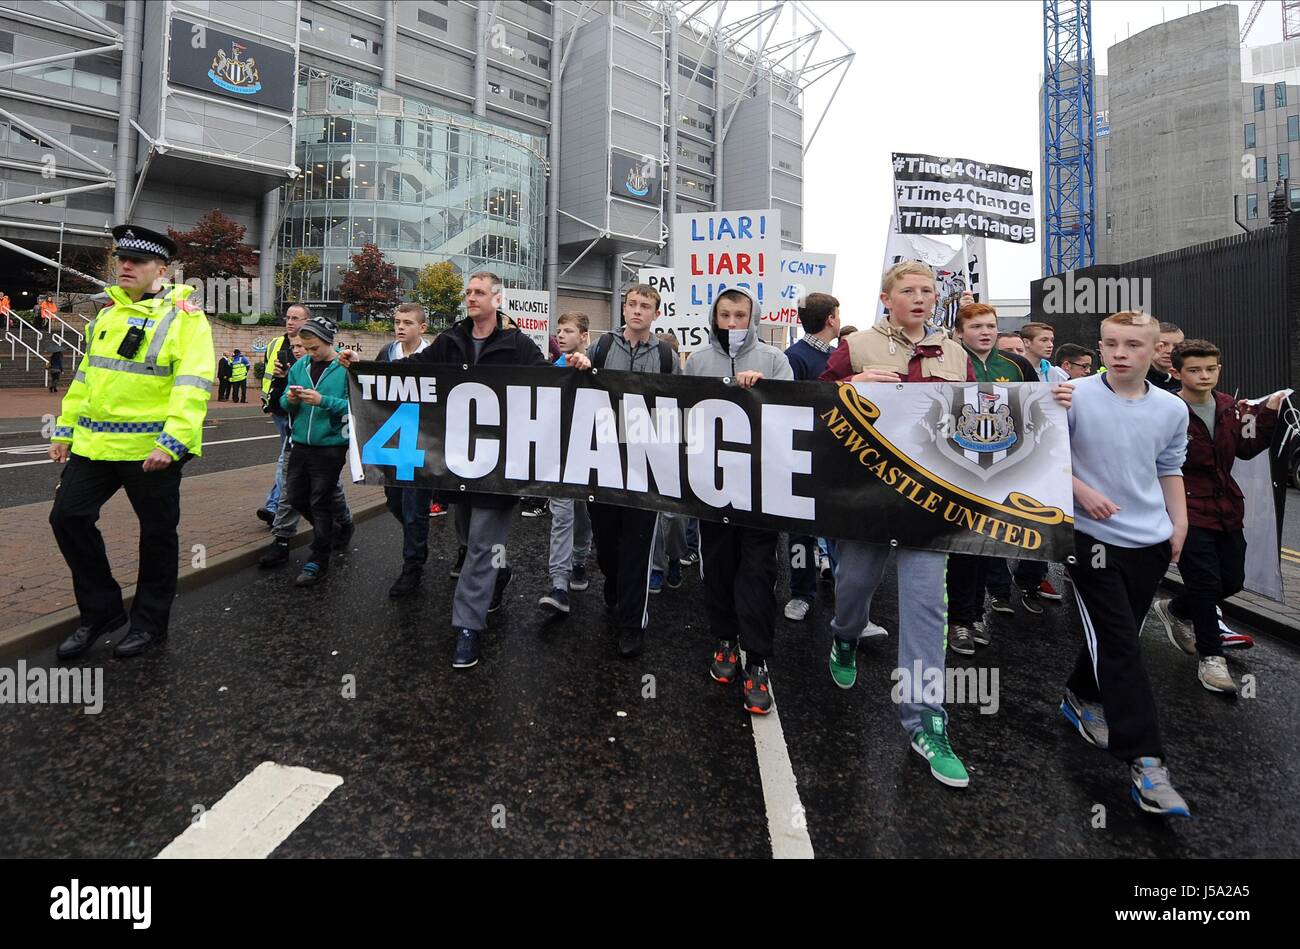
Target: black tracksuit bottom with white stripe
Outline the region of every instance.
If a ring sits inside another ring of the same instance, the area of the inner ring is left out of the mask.
[[[588,513],[599,567],[605,578],[604,598],[606,606],[614,611],[616,623],[621,630],[644,629],[648,624],[648,592],[653,549],[658,523],[658,512],[593,502],[588,504]]]
[[[1085,642],[1067,686],[1082,699],[1101,703],[1109,731],[1109,751],[1125,762],[1144,756],[1163,758],[1153,692],[1141,658],[1140,633],[1160,581],[1170,564],[1171,546],[1168,541],[1153,546],[1128,548],[1105,544],[1080,531],[1075,530],[1075,564],[1069,566],[1084,629]]]
[[[773,655],[776,617],[775,585],[778,573],[777,555],[779,536],[776,532],[750,527],[701,520],[701,570],[706,593],[705,604],[714,640],[738,643],[752,665]]]

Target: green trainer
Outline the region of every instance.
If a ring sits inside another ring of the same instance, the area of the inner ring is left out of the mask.
[[[966,787],[969,783],[969,776],[961,761],[952,750],[947,733],[944,718],[941,714],[932,712],[923,715],[922,726],[912,737],[911,747],[929,762],[932,776],[943,784],[954,787]]]
[[[856,680],[856,662],[857,642],[846,642],[833,636],[829,664],[831,675],[836,685],[844,689],[852,688]]]

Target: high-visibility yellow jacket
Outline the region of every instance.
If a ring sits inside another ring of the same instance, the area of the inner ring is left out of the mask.
[[[280,349],[285,344],[286,336],[281,335],[268,344],[265,355],[264,371],[262,381],[262,393],[269,395],[274,376],[274,370]]]
[[[112,303],[101,310],[87,328],[85,354],[63,400],[52,441],[70,444],[74,453],[93,460],[133,461],[144,459],[157,447],[177,460],[187,452],[200,456],[202,427],[215,373],[215,360],[210,326],[202,310],[186,301],[193,287],[167,284],[154,297],[134,303],[119,286],[107,287]],[[134,325],[145,331],[136,353],[127,359],[117,352],[127,332]]]
[[[232,362],[230,380],[233,383],[238,383],[246,380],[248,373],[248,365],[237,358]]]

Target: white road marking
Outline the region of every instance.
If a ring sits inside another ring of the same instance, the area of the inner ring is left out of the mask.
[[[771,693],[773,703],[771,711],[765,715],[749,714],[758,762],[773,855],[773,859],[813,859],[814,853],[807,827],[807,817],[798,793],[797,785],[779,717],[774,688]],[[741,650],[742,663],[746,660]]]
[[[754,738],[766,808],[773,855],[774,859],[812,859],[814,854],[807,826],[807,817],[800,799],[777,708],[774,703],[772,711],[763,716],[751,715]]]
[[[274,434],[205,442],[204,448],[220,445],[276,438],[280,437],[278,433]],[[41,460],[0,465],[0,469],[14,468],[34,465],[55,463],[49,458]]]
[[[284,766],[264,761],[233,788],[195,823],[191,825],[157,855],[157,859],[262,859],[268,857],[343,781],[342,777],[314,771],[304,767]]]

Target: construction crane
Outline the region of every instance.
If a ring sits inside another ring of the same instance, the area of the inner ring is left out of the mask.
[[[1284,41],[1300,37],[1300,0],[1283,0],[1282,6],[1283,10],[1283,35]]]
[[[1043,141],[1044,199],[1043,276],[1090,266],[1095,262],[1095,212],[1094,159],[1095,125],[1093,89],[1094,65],[1091,44],[1090,0],[1044,0]]]
[[[1240,33],[1240,42],[1243,46],[1249,33],[1264,5],[1265,0],[1255,0],[1248,14]]]

